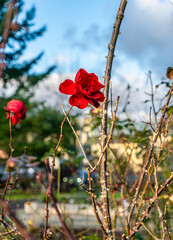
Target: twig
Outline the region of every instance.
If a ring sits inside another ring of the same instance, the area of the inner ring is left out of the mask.
[[[60,136],[57,144],[54,150],[53,155],[53,162],[51,168],[51,173],[53,174],[55,162],[55,158],[56,152],[61,142],[63,136],[62,132],[63,134],[63,127],[64,123],[68,116],[73,106],[71,106],[67,113],[66,113],[64,118],[61,124],[60,129]],[[62,106],[63,108],[63,105]]]
[[[133,212],[136,205],[137,197],[138,199],[139,194],[143,181],[144,177],[146,173],[147,168],[150,162],[152,155],[155,144],[161,131],[164,118],[170,101],[173,89],[173,84],[172,84],[167,100],[162,113],[161,117],[157,126],[156,132],[154,133],[153,138],[154,138],[151,146],[147,157],[146,162],[143,167],[141,174],[139,178],[139,180],[135,195],[135,196],[132,202],[131,207],[128,218],[128,223],[130,224],[131,217]]]
[[[143,222],[142,225],[145,229],[153,238],[153,239],[157,240],[161,240],[160,239],[154,236],[151,232],[144,224]]]
[[[102,151],[100,156],[94,168],[92,168],[91,173],[93,173],[97,168],[99,166],[105,152],[112,138],[114,127],[114,123],[116,116],[116,115],[118,108],[119,98],[120,98],[118,95],[116,102],[116,106],[113,116],[111,124],[111,126],[107,141],[105,145],[103,150]]]
[[[122,240],[127,240],[126,236],[125,235],[124,233],[122,236]]]
[[[142,212],[144,213],[141,213],[142,216],[140,220],[133,229],[132,232],[131,232],[129,237],[132,238],[140,228],[143,222],[144,222],[148,215],[152,207],[156,200],[155,195],[150,201],[150,203],[147,208]],[[160,188],[158,191],[158,195],[159,197],[164,190],[170,183],[173,179],[173,173],[172,171],[171,175]]]
[[[9,119],[9,127],[10,139],[9,146],[11,151],[10,158],[12,158],[12,157],[14,150],[12,146],[12,134],[11,121],[11,116]],[[12,114],[14,114],[10,112],[10,116]]]
[[[45,201],[46,205],[45,211],[46,211],[45,219],[45,223],[43,236],[44,240],[48,239],[47,238],[47,233],[48,225],[49,211],[49,202],[48,204],[49,196],[47,192],[46,193],[46,197]]]
[[[127,221],[127,217],[125,215],[124,200],[124,185],[122,185],[121,188],[121,205],[123,212],[122,210],[124,222],[126,227],[127,237],[129,237],[130,231],[129,230],[129,226]]]
[[[10,234],[11,234],[16,232],[13,230],[11,231],[5,232],[1,234],[0,233],[0,237],[6,236]]]
[[[94,210],[95,215],[99,225],[102,231],[105,236],[109,236],[108,235],[105,230],[103,226],[103,224],[100,219],[97,209],[95,199],[95,197],[92,191],[92,184],[91,173],[88,167],[86,170],[88,175],[89,187],[88,191],[91,197],[92,202]]]
[[[0,223],[1,221],[2,223],[5,227],[7,229],[8,228],[12,230],[10,231],[13,231],[18,235],[24,238],[20,232],[19,232],[15,229],[8,223],[3,219],[0,219]]]
[[[45,216],[45,223],[44,227],[43,238],[46,240],[47,238],[48,221],[49,215],[49,195],[48,193],[46,184],[44,183],[42,177],[37,179],[39,179],[39,180],[45,188],[46,189],[46,193],[44,194],[46,194],[45,203],[46,207],[45,208],[46,213]],[[47,179],[48,179],[48,175],[50,172],[51,171],[50,168],[49,164],[45,164],[46,168]],[[43,161],[46,162],[48,163],[49,159],[50,158],[47,158]],[[39,172],[38,173],[39,175]]]
[[[8,215],[13,221],[15,223],[16,227],[21,234],[22,234],[25,239],[30,240],[34,240],[33,236],[26,230],[26,228],[20,220],[16,217],[15,213],[11,210],[9,206],[4,200],[0,199],[0,204],[2,208],[4,208]]]
[[[137,209],[135,218],[133,226],[137,225],[136,224],[136,222],[140,212],[140,209],[143,203],[143,198],[145,194],[149,184],[150,184],[150,179],[153,174],[154,170],[153,164],[150,164],[150,167],[148,169],[148,179],[145,185],[141,195],[140,198],[141,196],[141,201],[138,205],[138,208]],[[166,143],[165,144],[167,134],[167,130],[168,124],[167,123],[165,130],[164,138],[164,142],[162,142],[161,147],[157,155],[156,160],[155,160],[158,165],[158,162],[160,158],[160,156],[162,152],[165,147]],[[170,121],[166,122],[168,123]],[[151,167],[151,171],[150,169]]]
[[[125,9],[127,4],[127,0],[121,0],[120,6],[118,10],[118,15],[117,13],[115,24],[114,22],[114,27],[111,39],[109,46],[108,45],[109,50],[107,58],[107,62],[106,67],[104,79],[104,86],[105,84],[104,93],[105,99],[103,103],[102,110],[101,132],[101,148],[103,152],[103,150],[106,144],[107,140],[107,121],[108,101],[109,89],[111,74],[113,60],[114,56],[114,52],[118,36],[120,32],[120,27],[122,20],[124,16]],[[108,192],[107,187],[107,178],[106,174],[107,170],[107,152],[105,151],[101,160],[100,166],[101,184],[103,203],[104,221],[104,225],[108,234],[108,238],[110,239],[114,239],[113,238],[110,213],[109,208]]]
[[[147,75],[148,78],[150,82],[151,88],[151,92],[150,97],[151,95],[151,100],[153,111],[155,118],[155,122],[157,125],[157,116],[155,108],[154,100],[154,96],[153,85],[151,74],[151,71],[149,71]]]
[[[152,107],[150,107],[149,120],[149,124],[151,128],[153,131],[154,133],[155,131],[155,130],[152,124],[151,117],[151,113]]]
[[[169,240],[171,240],[171,237],[169,233],[168,228],[166,224],[165,220],[163,216],[163,214],[160,208],[158,200],[158,186],[157,173],[157,169],[156,162],[157,164],[156,160],[153,165],[154,165],[154,169],[155,185],[155,192],[156,204],[158,209],[159,215],[159,217],[161,217],[163,224],[163,234],[165,233],[164,228],[165,228],[168,239]]]
[[[48,187],[48,189],[47,189],[53,206],[56,212],[63,229],[64,229],[64,234],[66,235],[67,239],[72,240],[74,240],[74,238],[65,222],[59,210],[54,197],[53,194],[52,190],[53,184],[53,176],[49,170],[48,172],[48,184],[49,182]],[[48,159],[44,159],[46,160],[44,161],[46,166],[47,166],[47,169],[49,169],[49,164]]]
[[[16,175],[15,181],[14,181],[12,186],[11,186],[9,194],[8,203],[9,203],[11,199],[11,195],[13,190],[19,179],[20,171],[20,167],[19,165],[18,172]]]
[[[93,168],[88,159],[86,155],[82,145],[77,134],[76,133],[75,129],[73,127],[71,122],[67,116],[67,120],[76,138],[81,149],[85,159],[86,160],[88,164],[91,169]],[[64,114],[66,115],[63,105],[62,104],[62,109]]]
[[[71,106],[67,113],[66,113],[62,122],[61,121],[60,132],[60,136],[57,144],[54,150],[53,155],[53,161],[51,167],[51,173],[53,177],[54,168],[55,164],[55,160],[56,152],[57,151],[60,144],[62,140],[63,134],[63,127],[64,123],[67,118],[67,117],[69,114],[73,106]],[[45,207],[46,211],[45,222],[44,232],[43,236],[45,240],[46,238],[48,225],[49,209],[49,205],[48,201],[49,197],[47,191],[46,194],[46,209]],[[49,169],[47,169],[47,173],[49,173]],[[44,185],[43,181],[42,184]],[[47,165],[46,166],[47,168]]]
[[[4,188],[2,196],[2,200],[4,201],[7,189],[10,179],[11,175],[10,176],[10,171],[8,174],[8,177]],[[4,219],[4,208],[2,207],[1,215],[1,219]]]

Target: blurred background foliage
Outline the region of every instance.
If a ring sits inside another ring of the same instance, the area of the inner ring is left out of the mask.
[[[36,30],[34,27],[34,22],[36,11],[37,10],[33,7],[26,12],[23,11],[24,1],[18,1],[18,14],[21,20],[20,24],[23,29],[15,32],[10,30],[5,52],[5,59],[7,66],[4,72],[3,80],[1,80],[0,101],[0,124],[1,128],[0,135],[0,149],[7,151],[9,153],[10,150],[8,146],[9,142],[9,127],[8,120],[6,120],[6,113],[4,112],[4,108],[11,99],[17,99],[23,101],[27,108],[27,118],[19,124],[12,126],[12,133],[13,137],[12,144],[15,150],[14,154],[15,156],[23,154],[25,146],[27,146],[27,154],[36,156],[41,159],[47,152],[51,152],[56,145],[58,138],[59,138],[60,126],[64,116],[59,112],[60,106],[54,108],[46,107],[43,102],[35,101],[34,98],[34,91],[39,82],[43,81],[55,68],[57,66],[50,66],[43,72],[39,73],[33,71],[33,67],[37,65],[38,61],[42,58],[43,52],[32,58],[26,60],[24,57],[25,51],[29,43],[43,36],[43,35],[46,30],[46,25]],[[63,138],[61,145],[63,148],[67,148],[73,151],[75,150],[75,143],[72,131],[66,121],[64,125]],[[6,12],[6,0],[0,0],[0,35],[2,35],[4,28]],[[77,127],[76,123],[74,122],[75,127]],[[58,92],[58,85],[57,87],[57,94]]]

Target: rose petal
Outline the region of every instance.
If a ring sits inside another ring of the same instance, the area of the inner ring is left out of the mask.
[[[104,97],[105,98],[103,93],[99,91],[96,92],[90,95],[88,95],[89,98],[94,99],[97,101],[102,102],[104,101]]]
[[[71,80],[67,79],[62,83],[61,83],[59,87],[59,91],[64,94],[71,95],[75,94],[76,92],[76,88],[75,83]]]
[[[26,117],[26,113],[24,113],[21,117],[21,118],[23,121]]]
[[[80,98],[77,96],[74,95],[69,98],[69,103],[73,106],[75,106],[81,109],[83,109],[87,107],[88,105],[88,100],[84,98]]]
[[[24,120],[26,117],[26,113],[15,113],[14,115],[16,119],[20,119]]]
[[[14,125],[19,123],[20,121],[20,119],[15,117],[15,116],[14,114],[11,118],[12,124]]]
[[[75,83],[77,83],[77,82],[82,80],[82,82],[85,82],[86,81],[88,77],[88,73],[83,69],[79,69],[79,70],[76,75],[75,78]]]
[[[94,88],[94,92],[98,91],[102,88],[105,86],[103,85],[98,81],[98,76],[96,79],[95,75],[96,76],[95,74],[90,74],[88,81],[88,84],[92,86]]]
[[[101,105],[96,101],[91,99],[90,98],[89,103],[95,107],[96,108],[97,108]]]
[[[11,118],[10,117],[10,113],[8,111],[7,113],[7,119]]]

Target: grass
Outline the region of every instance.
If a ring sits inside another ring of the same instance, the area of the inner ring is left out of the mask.
[[[14,201],[28,201],[37,200],[43,202],[45,201],[45,194],[44,192],[40,193],[40,189],[28,189],[24,191],[18,189],[14,189],[11,196],[11,200]],[[60,192],[59,197],[59,201],[62,203],[73,203],[80,204],[91,204],[91,201],[90,196],[87,192],[83,191],[73,191],[69,192]],[[116,192],[118,193],[115,193],[115,196],[117,199],[120,198],[120,193]],[[9,193],[7,193],[5,197],[5,198],[7,201],[9,197]],[[57,193],[55,190],[54,193],[55,198],[57,197]]]
[[[40,200],[38,199],[40,199],[40,195],[42,194],[38,193],[37,193],[34,191],[29,190],[29,189],[25,191],[17,190],[19,189],[14,189],[11,196],[11,200],[24,200],[28,201],[36,199]],[[5,198],[7,201],[9,197],[9,193],[7,193],[5,197]]]
[[[15,201],[20,200],[28,201],[35,200],[39,200],[44,202],[45,197],[45,193],[40,193],[39,191],[33,190],[28,189],[24,191],[18,189],[14,189],[11,196],[11,200]],[[89,197],[88,193],[84,192],[80,191],[82,192],[63,193],[60,193],[60,202],[67,203],[71,201],[72,201],[75,203],[86,203],[87,198],[89,202]],[[7,193],[5,197],[5,198],[7,201],[9,197],[9,193]],[[54,195],[56,199],[56,197],[57,193],[55,190]]]

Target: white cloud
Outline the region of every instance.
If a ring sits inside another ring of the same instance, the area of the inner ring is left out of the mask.
[[[168,65],[172,64],[173,56],[172,58],[173,46],[172,44],[173,40],[173,33],[172,35],[173,27],[173,6],[167,1],[151,0],[153,1],[147,0],[143,1],[137,0],[128,3],[127,10],[126,9],[124,21],[122,27],[122,36],[120,36],[119,41],[120,50],[119,54],[124,53],[128,59],[136,59],[140,64],[149,69],[157,71],[163,75],[166,70],[165,69]]]
[[[73,81],[74,75],[73,73],[69,74],[62,74],[52,73],[54,74],[50,74],[47,79],[45,79],[41,82],[38,85],[35,89],[35,99],[36,99],[40,101],[44,101],[47,106],[50,106],[55,107],[59,109],[61,108],[61,104],[63,104],[67,105],[68,103],[68,96],[64,95],[59,92],[59,86],[61,82],[62,82],[66,79],[72,79]]]
[[[70,62],[70,57],[69,56],[61,55],[62,54],[58,55],[55,57],[55,62],[56,60],[57,64],[62,65],[71,63]]]

